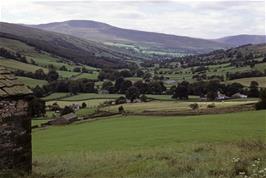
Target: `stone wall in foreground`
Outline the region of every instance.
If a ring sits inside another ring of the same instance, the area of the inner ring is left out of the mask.
[[[16,100],[0,100],[0,171],[3,170],[9,169],[27,172],[31,172],[32,162],[31,139],[31,120],[28,116],[28,102],[22,99]]]

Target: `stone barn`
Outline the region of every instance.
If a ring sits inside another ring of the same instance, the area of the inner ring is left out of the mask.
[[[7,170],[27,172],[30,173],[32,166],[31,136],[31,119],[29,116],[28,107],[31,96],[31,90],[29,89],[16,79],[16,77],[7,70],[0,66],[0,172]]]

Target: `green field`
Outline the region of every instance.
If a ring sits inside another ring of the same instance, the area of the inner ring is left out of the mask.
[[[143,178],[150,177],[154,178],[195,177],[218,177],[229,177],[233,175],[235,167],[232,158],[238,158],[246,164],[246,169],[251,172],[252,166],[251,166],[255,159],[260,158],[262,169],[266,166],[266,157],[265,132],[266,116],[265,111],[253,111],[249,112],[217,115],[199,116],[174,117],[130,116],[119,116],[107,118],[99,121],[80,123],[62,127],[53,127],[43,130],[38,129],[33,131],[33,160],[34,164],[33,169],[34,174],[50,177],[80,177],[107,178],[126,177]]]
[[[81,94],[71,96],[60,100],[65,101],[80,101],[92,99],[115,99],[121,96],[123,96],[123,94],[105,94],[89,93],[79,93]]]
[[[36,87],[37,85],[41,86],[46,84],[49,83],[45,80],[42,80],[34,79],[26,77],[17,76],[18,80],[25,84],[26,85],[32,88]]]
[[[191,111],[190,104],[192,104],[196,102],[186,101],[165,101],[161,100],[163,101],[156,101],[137,103],[130,103],[112,106],[106,107],[105,106],[104,110],[113,111],[118,111],[118,107],[122,105],[125,110],[125,111],[129,112],[138,113],[152,111],[160,111],[164,112],[177,111]],[[237,101],[211,102],[197,102],[198,106],[199,104],[199,109],[206,109],[208,105],[213,104],[215,104],[215,107],[218,108],[228,107],[242,105],[256,102],[256,100],[235,100]]]
[[[250,86],[251,81],[255,81],[259,83],[259,87],[261,87],[266,88],[266,77],[252,77],[250,78],[245,78],[233,80],[228,81],[226,82],[231,83],[236,82],[241,84],[245,86]]]
[[[45,71],[43,72],[48,72],[48,69],[41,67],[30,64],[23,63],[15,60],[9,59],[1,59],[1,66],[3,66],[10,69],[17,69],[22,70],[28,72],[34,72],[39,69],[43,69]]]
[[[57,100],[53,100],[46,102],[46,105],[51,105],[56,102],[60,107],[63,107],[68,106],[73,104],[77,104],[82,105],[83,102],[87,104],[87,107],[92,107],[94,108],[98,106],[106,101],[108,101],[111,99],[88,99],[90,100],[74,101],[65,101]]]

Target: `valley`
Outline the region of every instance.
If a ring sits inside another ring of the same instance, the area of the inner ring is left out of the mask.
[[[266,120],[265,109],[266,75],[266,44],[261,42],[262,36],[241,36],[224,38],[217,41],[122,29],[104,24],[87,21],[69,21],[65,22],[40,25],[24,25],[1,23],[0,34],[0,65],[14,73],[17,79],[33,91],[33,104],[30,104],[32,133],[32,175],[26,176],[30,178],[37,177],[49,178],[54,177],[71,178],[82,177],[105,178],[130,177],[134,178],[195,177],[240,177],[243,171],[248,175],[260,173],[266,167],[266,155],[265,128]],[[89,29],[98,29],[91,33]],[[246,44],[248,40],[253,44]]]

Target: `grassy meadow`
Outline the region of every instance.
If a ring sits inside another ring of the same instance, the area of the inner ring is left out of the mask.
[[[250,86],[251,81],[255,81],[258,82],[260,88],[261,87],[266,88],[266,77],[252,77],[250,78],[244,78],[233,80],[228,81],[228,83],[231,83],[236,82],[241,84],[245,86]]]
[[[118,105],[106,107],[105,106],[104,110],[113,111],[118,111],[118,108],[122,105],[127,112],[138,113],[150,111],[161,111],[165,112],[176,111],[191,111],[190,104],[196,103],[191,101],[161,101],[144,102],[140,103],[131,103]],[[235,100],[237,101],[211,102],[196,102],[199,106],[199,109],[207,109],[209,105],[214,104],[216,108],[220,108],[229,107],[254,103],[257,101],[255,100]]]
[[[33,131],[33,177],[41,175],[44,177],[64,177],[68,178],[88,177],[99,178],[110,177],[114,178],[121,177],[148,178],[181,177],[235,177],[240,169],[250,174],[255,169],[252,165],[256,159],[261,159],[257,169],[262,169],[266,167],[266,145],[265,134],[266,115],[265,111],[251,111],[246,112],[227,114],[200,116],[187,116],[183,117],[177,116],[166,117],[152,116],[119,116],[106,118],[98,121],[88,121],[65,126],[52,127],[45,129],[37,129]],[[234,162],[234,158],[240,159]]]

